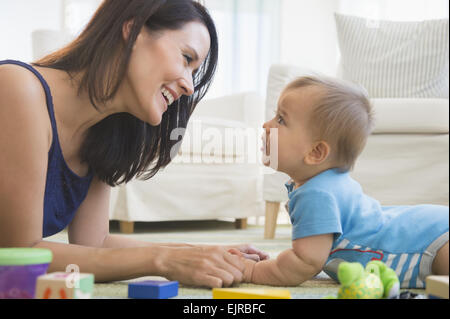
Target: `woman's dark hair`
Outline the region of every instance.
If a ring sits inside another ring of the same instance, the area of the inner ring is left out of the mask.
[[[172,130],[178,127],[185,128],[189,119],[197,104],[206,94],[215,72],[218,58],[218,40],[214,23],[207,10],[198,2],[191,0],[105,0],[98,9],[82,33],[72,42],[65,47],[33,63],[34,65],[64,70],[72,77],[76,72],[83,72],[79,85],[79,93],[86,91],[95,108],[113,98],[117,92],[128,66],[133,46],[142,28],[146,27],[149,31],[174,30],[180,29],[188,22],[197,21],[203,23],[209,31],[210,39],[210,49],[205,60],[193,79],[195,93],[190,96],[182,96],[178,101],[178,106],[172,106],[164,113],[160,125],[152,126],[127,113],[121,113],[110,115],[89,129],[81,147],[80,157],[98,177],[102,181],[112,186],[128,182],[135,177],[150,178],[171,162],[171,148],[180,145],[179,140],[171,140],[170,135]],[[133,22],[127,41],[123,40],[122,26],[129,21]]]

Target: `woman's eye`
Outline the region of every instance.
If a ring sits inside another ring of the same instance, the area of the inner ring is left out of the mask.
[[[188,55],[184,54],[183,56],[188,64],[189,64],[194,60]]]

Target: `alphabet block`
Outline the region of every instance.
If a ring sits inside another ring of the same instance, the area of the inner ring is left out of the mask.
[[[291,299],[290,291],[282,289],[270,289],[236,288],[214,288],[212,291],[213,299]]]
[[[36,287],[36,299],[90,299],[92,295],[94,284],[94,275],[86,273],[77,273],[56,272],[43,275],[38,277]]]
[[[165,299],[179,295],[178,294],[178,281],[143,281],[141,282],[130,283],[128,286],[128,298],[145,299]]]

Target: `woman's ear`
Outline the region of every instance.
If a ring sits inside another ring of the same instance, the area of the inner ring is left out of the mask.
[[[124,23],[122,29],[122,35],[125,42],[127,41],[130,33],[133,26],[134,21],[133,20],[129,20]]]
[[[304,160],[306,164],[311,165],[318,165],[322,163],[327,159],[329,155],[331,150],[329,144],[324,141],[319,141],[321,142],[316,142],[311,150],[307,155]]]

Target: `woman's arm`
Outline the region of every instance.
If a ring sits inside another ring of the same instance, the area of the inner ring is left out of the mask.
[[[89,189],[88,193],[85,199],[78,209],[71,223],[68,228],[68,232],[69,242],[75,244],[93,247],[114,248],[143,247],[165,246],[176,247],[191,247],[194,245],[184,244],[165,243],[157,244],[138,240],[121,235],[111,235],[109,232],[109,211],[111,187],[105,183],[100,181],[97,177],[94,177]]]
[[[96,247],[113,248],[142,247],[153,247],[157,246],[174,247],[194,247],[194,245],[183,243],[152,243],[138,240],[122,235],[114,235],[109,233],[109,208],[111,187],[95,178],[92,182],[87,195],[77,212],[68,229],[69,239],[69,243]],[[248,244],[240,244],[242,245],[225,246],[225,249],[236,248],[247,258],[259,261],[264,260],[270,257],[265,253]]]
[[[158,269],[157,256],[158,256],[157,249],[134,248],[120,249],[108,249],[45,241],[41,241],[32,247],[37,248],[46,248],[51,250],[53,254],[53,259],[49,267],[48,272],[65,271],[69,265],[76,265],[80,272],[94,274],[96,282],[102,282],[124,280],[144,276],[151,274],[157,276],[162,275]]]
[[[15,66],[1,66],[0,72],[0,247],[38,247],[52,249],[53,259],[48,271],[65,271],[68,264],[78,264],[80,271],[93,273],[98,281],[118,280],[150,275],[161,276],[189,285],[216,287],[227,286],[242,280],[243,262],[220,247],[209,248],[187,247],[163,247],[107,248],[102,247],[107,233],[107,226],[97,228],[98,233],[89,239],[98,247],[89,247],[84,245],[56,243],[42,240],[44,198],[48,156],[51,140],[51,127],[48,117],[44,92],[41,85],[35,76],[26,70]],[[82,241],[83,232],[81,228],[76,231],[76,240]],[[92,234],[96,234],[95,223],[88,231]],[[95,197],[94,191],[91,197]]]
[[[93,248],[42,241],[43,207],[48,157],[48,153],[51,142],[51,126],[48,116],[45,94],[39,81],[31,72],[20,67],[11,65],[0,66],[0,206],[0,247],[47,247],[53,251],[53,261],[50,266],[50,271],[66,269],[67,264],[78,264],[82,271],[94,272],[98,280],[117,278],[125,278],[141,273],[159,272],[154,261],[158,259],[150,257],[156,255],[155,249],[144,254],[139,251],[131,250],[126,252],[118,251],[100,250]],[[117,262],[116,259],[128,260],[128,264]],[[138,258],[124,258],[133,256]]]
[[[223,284],[230,285],[234,282],[239,282],[242,278],[243,263],[227,252],[230,247],[224,246],[193,245],[181,243],[153,243],[141,241],[122,235],[115,235],[109,234],[109,218],[110,186],[94,178],[86,197],[69,227],[69,240],[72,244],[111,249],[128,248],[145,248],[152,252],[157,251],[160,262],[155,265],[150,265],[148,271],[153,274],[162,273],[171,278],[177,278],[180,282],[213,287],[219,287]],[[265,260],[269,256],[248,244],[232,246],[247,257],[257,260]],[[118,257],[117,266],[127,258]],[[135,268],[139,269],[139,257],[135,257],[136,264]],[[119,273],[118,276],[127,276],[126,273]],[[131,270],[130,277],[135,272]],[[64,261],[61,266],[65,265]]]
[[[51,126],[47,111],[45,94],[39,81],[32,73],[19,66],[9,65],[1,65],[0,70],[0,247],[30,247],[42,239],[43,207],[49,149],[51,142]]]
[[[76,265],[81,272],[94,274],[96,282],[103,282],[123,280],[145,276],[161,276],[171,280],[176,280],[183,284],[196,286],[215,287],[229,286],[242,280],[243,263],[239,258],[228,253],[225,249],[197,247],[174,248],[170,247],[157,247],[107,248],[100,248],[44,241],[41,241],[32,247],[37,248],[46,248],[53,251],[53,259],[49,267],[49,272],[60,271],[65,271],[69,265]]]
[[[161,276],[187,284],[214,287],[228,286],[242,280],[242,272],[244,265],[238,258],[229,254],[226,248],[217,246],[197,246],[186,244],[158,243],[152,243],[141,241],[122,235],[109,235],[109,216],[110,186],[94,178],[87,195],[77,212],[68,229],[70,248],[74,252],[70,255],[70,259],[78,257],[76,264],[82,269],[83,267],[96,274],[96,278],[102,281],[126,279],[144,275],[152,275]],[[62,257],[68,247],[58,251],[59,262],[55,262],[54,267],[60,270],[64,269],[69,261]],[[86,263],[79,266],[77,262]],[[48,242],[39,244],[46,246]],[[85,260],[86,253],[89,259]]]

